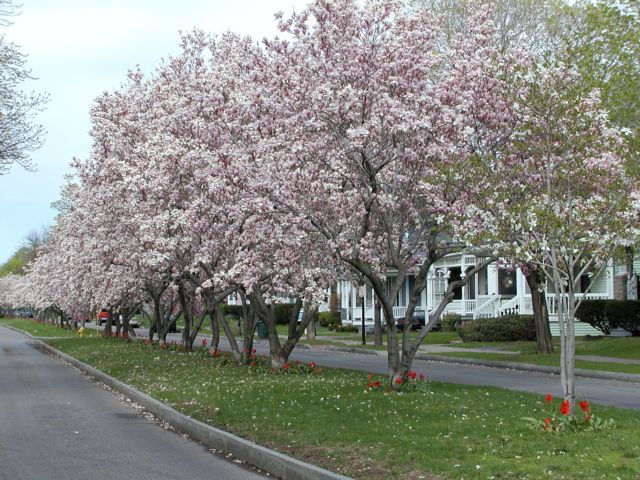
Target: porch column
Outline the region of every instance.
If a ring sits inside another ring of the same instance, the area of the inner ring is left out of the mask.
[[[517,268],[516,273],[516,295],[518,298],[518,313],[523,315],[524,311],[524,304],[523,299],[526,292],[526,280],[520,268]]]

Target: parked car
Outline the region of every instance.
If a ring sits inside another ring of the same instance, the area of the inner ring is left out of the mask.
[[[418,320],[412,320],[411,330],[415,331],[420,329],[423,327],[422,326]],[[398,319],[396,323],[396,327],[398,331],[402,331],[404,328],[404,319]]]
[[[426,322],[425,310],[415,310],[413,316],[413,321],[418,320],[421,326],[425,326]]]
[[[422,322],[418,316],[417,318],[414,314],[413,320],[412,318],[411,330],[415,331],[421,329],[424,324],[424,315]],[[404,318],[403,318],[396,320],[396,327],[398,331],[402,331],[404,328]]]
[[[109,315],[107,310],[106,309],[102,309],[99,314],[98,317],[98,321],[99,325],[103,325],[107,320]],[[135,329],[140,327],[140,324],[136,317],[132,317],[129,322],[130,326]],[[124,321],[123,320],[121,314],[119,318],[120,322]],[[115,321],[113,323],[115,326]]]
[[[104,323],[106,323],[109,317],[109,313],[107,309],[101,309],[101,310],[98,315],[98,324],[101,325]]]

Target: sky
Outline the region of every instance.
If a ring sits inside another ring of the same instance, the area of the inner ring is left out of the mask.
[[[152,0],[23,0],[19,15],[13,19],[13,25],[0,28],[0,32],[19,46],[21,51],[28,55],[28,67],[37,79],[25,85],[25,89],[48,93],[50,99],[45,110],[36,119],[47,130],[44,145],[31,155],[37,166],[37,172],[27,172],[15,166],[7,175],[0,175],[0,216],[2,223],[0,238],[0,263],[5,262],[21,244],[30,232],[53,224],[56,212],[49,205],[59,197],[64,174],[72,172],[69,164],[73,158],[87,159],[91,146],[89,113],[93,100],[104,91],[118,88],[125,80],[128,71],[139,65],[145,73],[151,73],[163,57],[178,53],[179,32],[198,28],[211,33],[222,33],[228,30],[253,36],[256,40],[276,34],[274,13],[280,11],[287,13],[302,9],[309,0],[185,0],[177,1]]]

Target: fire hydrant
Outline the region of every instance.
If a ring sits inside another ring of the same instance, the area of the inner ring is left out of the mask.
[[[78,330],[79,336],[82,337],[84,336],[84,331],[86,330],[82,327],[81,326]]]

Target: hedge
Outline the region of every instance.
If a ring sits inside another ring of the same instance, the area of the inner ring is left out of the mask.
[[[338,324],[334,324],[329,326],[330,331],[354,333],[355,332],[359,332],[359,330],[356,326],[349,324],[343,326],[343,325]]]
[[[607,335],[610,334],[610,323],[605,313],[605,306],[609,300],[583,300],[576,312],[576,318],[580,321],[588,324]]]
[[[440,321],[440,324],[443,332],[455,332],[458,326],[461,324],[462,320],[461,315],[454,313],[448,313],[443,315]]]
[[[621,328],[635,336],[640,336],[640,301],[636,300],[583,300],[576,314],[576,316],[579,320],[588,324],[599,330],[605,334],[609,334],[612,328]]]
[[[470,321],[463,322],[459,324],[456,331],[464,342],[499,342],[525,340],[535,340],[536,336],[534,317],[531,315],[505,315],[505,316],[494,318],[486,318]]]
[[[608,320],[612,328],[621,328],[635,336],[640,336],[640,301],[636,300],[609,300],[605,302],[604,315]]]

